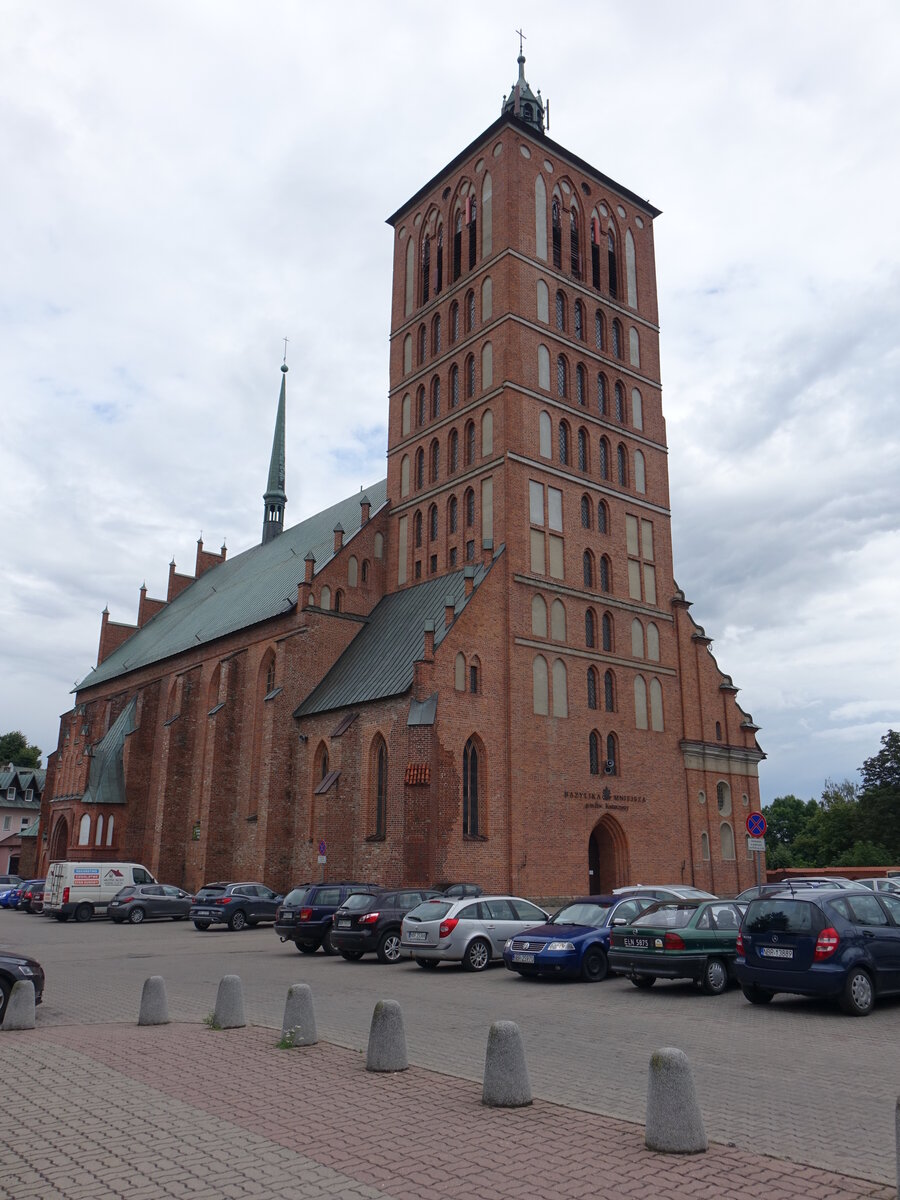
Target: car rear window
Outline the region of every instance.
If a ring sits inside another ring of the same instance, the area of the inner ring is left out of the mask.
[[[554,917],[552,923],[557,924],[572,924],[593,927],[600,927],[605,924],[612,906],[586,903],[578,903],[569,905],[560,910]]]
[[[755,934],[773,932],[783,932],[797,934],[807,934],[816,933],[824,927],[824,918],[818,906],[806,901],[780,898],[782,899],[763,899],[752,901],[748,908],[743,927],[750,933]]]
[[[136,893],[137,888],[133,886],[125,886],[116,893],[115,899],[123,899]]]
[[[364,911],[372,907],[375,902],[375,897],[369,894],[363,893],[354,893],[347,897],[342,906],[343,910],[356,911]]]
[[[292,889],[285,897],[283,903],[290,906],[299,905],[303,903],[310,889],[305,886]]]
[[[204,885],[196,895],[197,899],[204,899],[217,897],[223,895],[226,890],[226,885]]]
[[[433,920],[440,919],[447,915],[453,906],[451,902],[436,900],[430,900],[422,903],[411,910],[406,916],[411,919],[426,920]]]
[[[696,912],[698,906],[693,903],[681,903],[673,901],[663,901],[652,907],[635,919],[633,925],[669,929],[686,927]]]

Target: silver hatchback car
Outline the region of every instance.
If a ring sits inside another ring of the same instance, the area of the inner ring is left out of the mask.
[[[504,946],[508,937],[546,921],[549,915],[533,903],[518,897],[500,895],[460,898],[433,898],[420,904],[405,916],[402,923],[401,950],[423,968],[436,968],[440,962],[460,962],[465,970],[478,971],[486,969],[492,960],[502,960]]]

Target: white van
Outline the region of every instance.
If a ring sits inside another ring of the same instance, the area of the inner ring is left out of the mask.
[[[57,861],[50,864],[46,877],[44,897],[44,913],[53,916],[60,921],[66,921],[73,914],[76,921],[89,921],[95,913],[105,913],[109,902],[121,888],[134,884],[150,884],[158,882],[145,867],[135,863],[106,862]]]

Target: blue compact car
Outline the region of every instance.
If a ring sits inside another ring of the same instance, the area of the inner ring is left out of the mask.
[[[857,1016],[869,1015],[878,996],[900,992],[900,897],[863,890],[803,890],[751,900],[741,927],[735,971],[745,997],[753,1004],[767,1004],[779,992],[835,999],[846,1014]]]
[[[525,976],[559,976],[596,982],[605,979],[608,973],[608,955],[612,926],[625,926],[657,901],[651,896],[594,895],[577,898],[557,912],[549,922],[514,935],[505,945],[503,956],[506,968]]]

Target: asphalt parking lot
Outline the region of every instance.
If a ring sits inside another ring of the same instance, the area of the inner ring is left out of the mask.
[[[643,1123],[648,1056],[660,1046],[678,1046],[690,1057],[709,1136],[717,1141],[883,1183],[895,1179],[894,1109],[900,1084],[896,1049],[900,1027],[900,999],[881,1002],[869,1018],[853,1019],[822,1003],[780,996],[768,1008],[752,1008],[735,989],[720,997],[704,997],[689,984],[663,983],[642,993],[620,978],[594,984],[523,980],[499,966],[474,976],[448,964],[428,973],[411,964],[381,965],[372,956],[355,963],[321,955],[302,956],[265,926],[235,934],[223,929],[199,934],[189,922],[148,922],[136,927],[97,920],[81,926],[0,910],[0,946],[36,956],[47,973],[45,1000],[38,1012],[39,1026],[136,1021],[143,979],[156,973],[165,977],[172,1020],[199,1021],[212,1010],[220,976],[235,972],[243,978],[247,1016],[250,1023],[280,1029],[286,989],[293,983],[307,982],[313,990],[320,1038],[351,1049],[365,1049],[373,1006],[379,998],[394,998],[402,1005],[411,1063],[462,1078],[481,1080],[488,1027],[497,1018],[517,1021],[524,1037],[534,1095],[560,1104]]]

